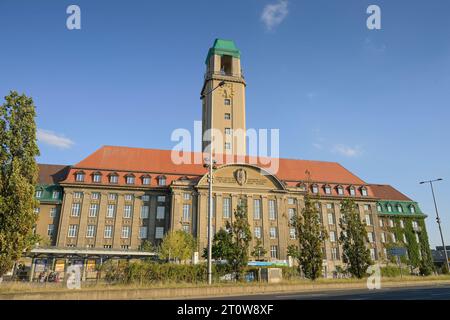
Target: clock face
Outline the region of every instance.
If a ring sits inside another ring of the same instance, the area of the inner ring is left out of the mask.
[[[219,93],[225,98],[232,98],[234,95],[234,91],[233,84],[231,83],[226,83],[218,90],[220,90]]]

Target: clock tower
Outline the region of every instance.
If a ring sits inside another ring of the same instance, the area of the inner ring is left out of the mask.
[[[210,48],[205,62],[206,66],[206,70],[203,87],[201,92],[202,100],[202,114],[203,152],[209,151],[211,122],[212,119],[213,137],[213,153],[232,155],[235,156],[246,156],[246,145],[245,96],[245,90],[246,84],[242,73],[240,59],[240,52],[236,47],[233,41],[228,40],[216,39],[212,47]]]

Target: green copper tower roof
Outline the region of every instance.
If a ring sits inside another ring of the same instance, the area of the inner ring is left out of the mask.
[[[229,55],[238,58],[240,58],[240,52],[237,48],[232,40],[216,39],[215,40],[213,46],[209,49],[207,57],[205,63],[208,64],[209,58],[213,55]]]

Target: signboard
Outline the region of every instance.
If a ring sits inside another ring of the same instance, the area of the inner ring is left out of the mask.
[[[407,255],[407,249],[402,247],[396,247],[388,249],[388,254],[392,256],[398,256],[396,257],[405,256]]]
[[[43,272],[45,271],[46,263],[47,262],[46,259],[36,259],[35,262],[35,267],[34,271],[37,272]]]
[[[61,259],[57,259],[59,260],[56,260],[55,265],[55,272],[64,272],[65,270],[65,260]]]
[[[268,262],[264,261],[252,261],[248,262],[248,266],[256,266],[260,267],[275,266],[288,266],[288,262],[285,260],[279,260],[275,261]]]

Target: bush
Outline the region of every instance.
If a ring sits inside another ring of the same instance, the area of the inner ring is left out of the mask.
[[[409,274],[409,270],[403,268],[401,269],[397,266],[386,266],[381,268],[381,276],[386,277],[398,277],[402,275],[407,275]]]

